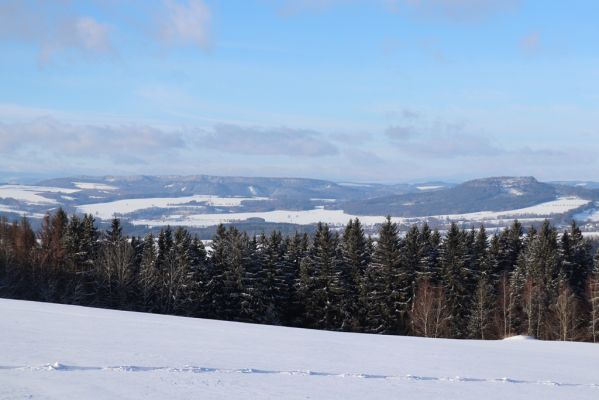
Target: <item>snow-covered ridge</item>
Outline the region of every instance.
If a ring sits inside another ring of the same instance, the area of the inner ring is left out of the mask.
[[[587,343],[549,342],[530,340],[482,341],[431,339],[319,331],[176,317],[22,301],[0,299],[0,342],[2,346],[0,365],[0,399],[34,398],[55,399],[215,399],[389,399],[402,398],[428,400],[441,398],[467,400],[490,399],[558,399],[595,400],[599,395],[599,377],[596,372],[599,346]]]

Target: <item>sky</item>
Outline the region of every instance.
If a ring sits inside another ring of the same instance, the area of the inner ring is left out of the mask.
[[[592,0],[555,1],[513,0],[0,0],[0,179],[78,175],[193,174],[322,178],[340,181],[398,182],[457,181],[488,176],[531,175],[543,180],[599,180],[599,2]]]

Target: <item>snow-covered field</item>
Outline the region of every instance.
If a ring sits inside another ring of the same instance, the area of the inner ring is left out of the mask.
[[[162,226],[166,225],[177,226],[191,226],[202,227],[225,223],[244,221],[253,218],[263,218],[266,222],[281,223],[291,223],[305,225],[320,222],[335,226],[344,225],[350,219],[358,217],[364,225],[374,225],[384,222],[385,216],[361,216],[349,214],[341,210],[332,210],[320,208],[302,211],[277,210],[268,212],[222,213],[177,215],[167,215],[160,219],[138,219],[130,222],[137,225]],[[399,223],[416,223],[428,219],[432,220],[464,222],[493,223],[512,220],[518,218],[528,222],[533,221],[538,221],[555,214],[561,214],[580,207],[589,203],[589,201],[575,197],[563,197],[552,201],[525,208],[501,212],[485,211],[463,214],[438,215],[412,218],[393,217],[393,221]]]
[[[574,215],[574,219],[575,219],[582,222],[599,222],[599,209],[597,208],[591,208]],[[594,204],[595,207],[599,207],[599,202]]]
[[[73,184],[77,187],[81,189],[88,190],[102,190],[107,191],[119,189],[117,187],[105,184],[100,183],[80,182],[73,182]]]
[[[11,199],[23,201],[32,204],[57,204],[57,201],[43,196],[44,193],[60,193],[71,194],[79,191],[79,189],[73,189],[50,187],[19,185],[0,185],[0,199]]]
[[[119,200],[110,202],[89,204],[79,206],[78,210],[83,213],[91,214],[102,219],[109,219],[116,215],[122,215],[145,209],[154,208],[171,208],[183,206],[189,203],[203,203],[207,205],[218,207],[230,207],[239,206],[244,201],[266,200],[268,198],[258,197],[222,197],[206,195],[195,195],[190,196],[171,198],[146,198]]]
[[[479,341],[446,340],[339,333],[183,318],[0,299],[0,399],[332,399],[571,399],[582,400],[599,398],[599,345],[580,343],[546,342],[531,340]]]
[[[384,215],[376,216],[353,215],[340,210],[325,209],[321,206],[310,210],[298,211],[282,209],[264,212],[238,212],[228,213],[225,209],[229,207],[239,207],[246,201],[269,200],[265,197],[222,197],[209,195],[195,194],[182,197],[163,197],[126,199],[75,206],[78,212],[91,214],[99,219],[108,220],[116,216],[124,218],[135,218],[127,214],[153,209],[163,209],[158,213],[140,215],[130,222],[137,225],[160,226],[170,225],[175,226],[208,227],[223,223],[242,222],[256,217],[272,223],[288,223],[305,225],[323,222],[333,226],[343,226],[352,218],[360,218],[364,225],[373,226],[382,223],[385,219]],[[44,207],[50,211],[60,205],[59,197],[64,200],[76,202],[77,198],[69,195],[77,192],[82,193],[89,190],[111,193],[119,188],[106,184],[74,181],[75,188],[66,188],[19,185],[0,185],[0,213],[13,213],[38,218],[43,217]],[[540,221],[553,215],[562,214],[587,205],[590,201],[576,197],[562,197],[555,200],[520,209],[499,212],[491,211],[483,211],[463,214],[433,215],[410,218],[394,217],[393,221],[402,224],[410,224],[428,221],[444,223],[450,221],[465,223],[487,224],[491,226],[504,225],[517,218],[525,222]],[[595,222],[599,221],[599,211],[595,208],[574,215],[576,220]],[[322,198],[315,198],[311,201],[334,204],[336,199]],[[206,206],[223,208],[218,212],[206,213]],[[432,190],[434,187],[422,186],[421,190]],[[13,199],[22,202],[16,205]],[[505,190],[515,190],[509,186]]]

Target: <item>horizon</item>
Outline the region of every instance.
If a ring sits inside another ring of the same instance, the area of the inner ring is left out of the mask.
[[[400,185],[411,185],[441,183],[453,185],[458,185],[472,181],[496,179],[518,179],[531,178],[539,182],[556,184],[563,183],[599,183],[591,180],[541,180],[534,176],[510,176],[506,175],[488,176],[482,176],[469,179],[459,180],[431,180],[415,179],[407,181],[390,181],[384,182],[378,181],[362,181],[342,180],[315,178],[296,176],[263,176],[223,175],[201,174],[187,174],[183,175],[175,174],[157,174],[105,175],[51,175],[44,177],[34,177],[30,176],[5,178],[0,171],[0,184],[7,185],[30,185],[42,183],[49,180],[72,179],[82,179],[101,180],[139,177],[160,178],[185,178],[183,179],[198,177],[232,178],[247,179],[283,179],[312,180],[328,182],[332,182],[341,185],[345,183],[350,184],[381,185],[385,186]]]
[[[599,11],[598,3],[583,0],[573,5],[521,0],[482,0],[455,2],[440,0],[258,0],[236,3],[207,0],[157,0],[149,2],[81,1],[4,0],[0,5],[0,48],[3,52],[0,101],[0,178],[30,179],[57,176],[106,174],[117,175],[143,174],[300,177],[338,181],[369,182],[463,181],[482,176],[534,176],[543,181],[599,181],[599,144],[592,140],[598,135],[599,59],[594,45],[599,37],[599,29],[593,18]]]

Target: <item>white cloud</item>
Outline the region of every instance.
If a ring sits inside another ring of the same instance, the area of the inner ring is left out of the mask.
[[[0,3],[0,41],[13,41],[29,43],[38,47],[40,62],[45,64],[52,61],[60,54],[72,51],[85,55],[101,55],[113,52],[113,48],[110,38],[110,27],[106,24],[100,22],[92,17],[71,15],[69,2],[61,1],[9,0]]]
[[[412,126],[395,125],[389,127],[385,130],[385,134],[389,139],[393,140],[404,141],[411,138],[417,134],[416,129]]]
[[[210,10],[202,0],[189,0],[185,2],[180,2],[173,0],[165,0],[165,4],[166,12],[161,21],[161,29],[160,34],[163,41],[169,44],[184,45],[192,44],[204,49],[209,48],[211,43],[210,32],[210,28],[212,17]]]
[[[9,123],[0,123],[0,151],[14,153],[33,151],[45,154],[46,157],[70,157],[91,158],[99,156],[104,156],[123,162],[129,160],[140,160],[144,157],[150,158],[162,154],[170,154],[171,150],[184,148],[186,144],[182,131],[169,131],[146,125],[134,125],[71,124],[51,117],[45,117],[23,122]]]
[[[282,127],[277,128],[249,127],[231,124],[218,124],[209,132],[201,136],[201,145],[228,153],[255,155],[279,156],[277,155],[312,157],[337,155],[338,151],[337,147],[325,138],[323,134],[317,131]]]

